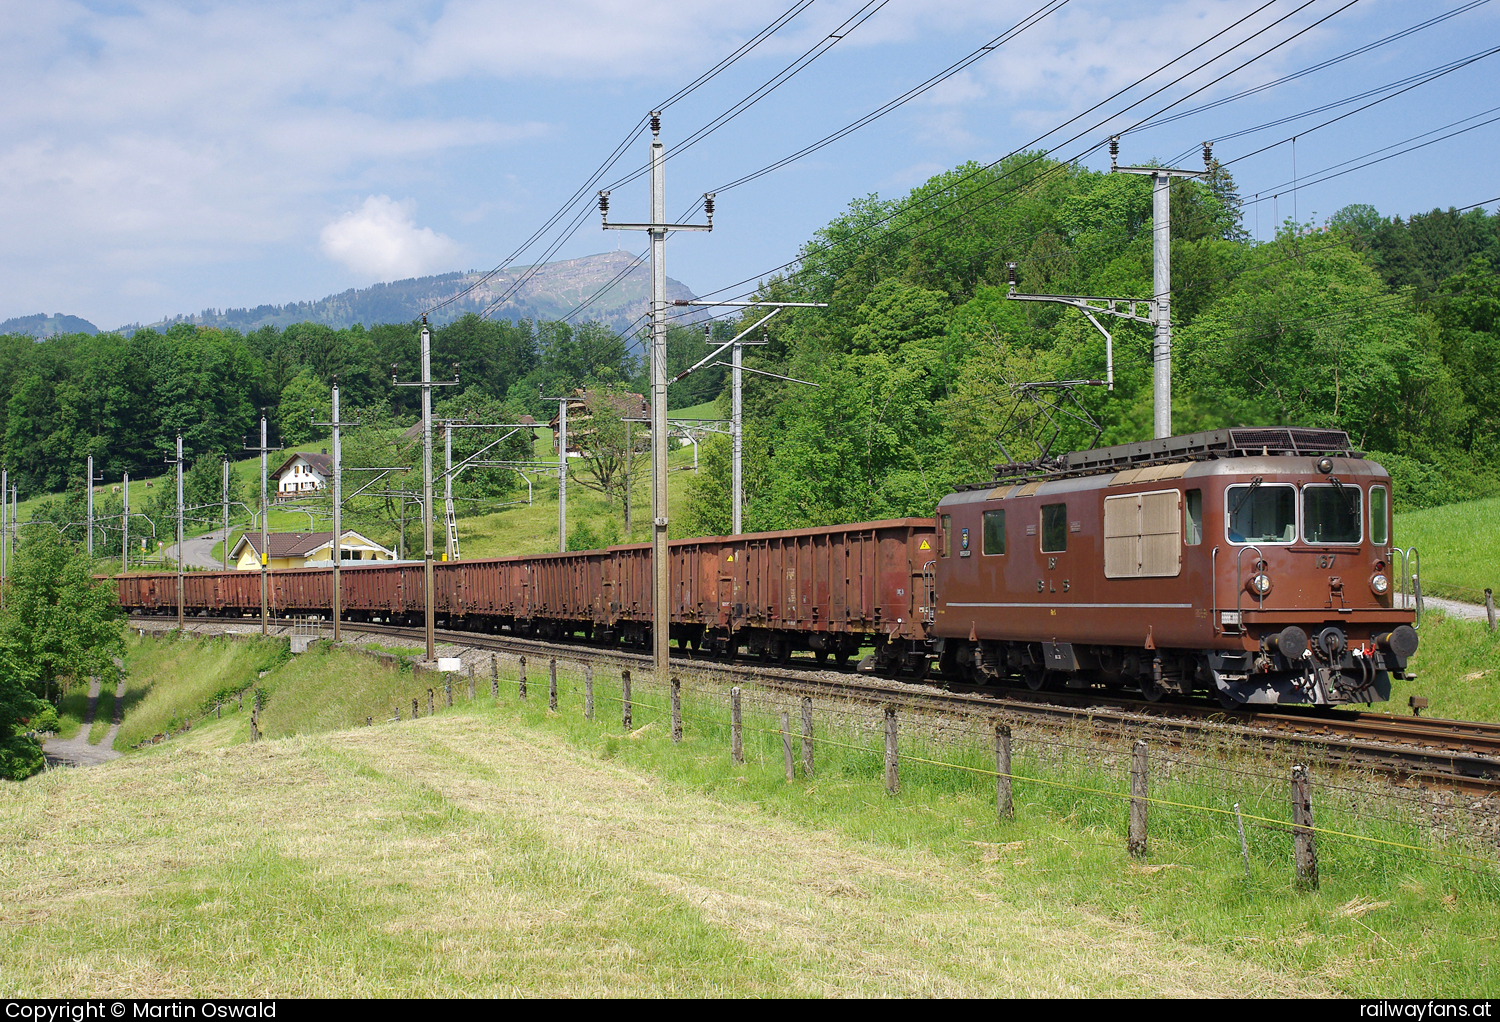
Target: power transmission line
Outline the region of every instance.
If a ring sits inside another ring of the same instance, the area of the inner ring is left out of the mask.
[[[949,190],[979,175],[993,169],[1137,86],[1248,20],[1275,1],[1270,1],[1144,76],[1003,157],[968,173],[949,184]],[[1308,1],[1226,50],[1184,73],[1142,98],[1060,143],[1066,145],[1101,127],[1114,118],[1174,85],[1310,6],[1315,0]],[[1270,47],[1236,67],[1186,94],[1137,122],[1141,124],[1183,102],[1271,53],[1352,6],[1360,0],[1350,0],[1342,6]],[[805,262],[809,255],[831,251],[835,246],[810,246],[795,258],[756,275],[718,289],[700,297],[719,295]],[[870,234],[873,229],[889,223],[910,210],[916,200],[906,200],[887,215],[858,229],[852,237]],[[1018,186],[1012,192],[1029,186],[1101,147],[1102,140]],[[1044,153],[1003,171],[1002,177],[1011,177],[1047,158]],[[921,232],[917,237],[947,225],[949,220]],[[960,201],[956,199],[930,212],[939,212]],[[997,201],[1008,193],[1003,193],[981,203]],[[847,245],[850,239],[842,239],[840,245]]]
[[[643,115],[606,158],[544,224],[496,267],[456,293],[425,310],[425,316],[465,297],[500,273],[565,216],[574,205],[594,190],[599,181],[623,156],[648,123],[648,118]],[[680,101],[711,81],[731,65],[750,52],[808,8],[815,0],[799,0],[794,5],[713,67],[695,78],[656,107],[660,111]]]
[[[1490,0],[1473,0],[1463,6],[1329,59],[1215,101],[1165,117],[1152,120],[1120,134],[1137,133],[1178,121],[1260,93],[1306,76],[1383,46],[1485,4]],[[1224,136],[1213,141],[1221,141],[1233,136]]]

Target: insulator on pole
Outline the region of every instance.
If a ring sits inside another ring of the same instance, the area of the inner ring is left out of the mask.
[[[598,205],[601,216],[606,219],[609,207],[609,191],[602,190],[598,192]]]
[[[1109,143],[1109,147],[1112,169],[1117,165],[1117,161],[1119,150],[1119,145],[1118,136],[1111,136]]]
[[[704,206],[707,218],[711,219],[714,213],[715,199],[716,193],[705,193],[704,200]]]
[[[705,343],[711,343],[711,323],[705,322],[704,326],[705,338]]]
[[[661,126],[660,111],[652,111],[650,114],[650,126],[653,136],[659,136]]]
[[[1206,170],[1212,171],[1212,143],[1208,141],[1203,141],[1203,159]]]
[[[1008,282],[1012,289],[1016,287],[1018,283],[1017,266],[1016,262],[1007,262]]]

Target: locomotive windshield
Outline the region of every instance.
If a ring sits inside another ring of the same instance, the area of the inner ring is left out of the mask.
[[[1303,535],[1306,542],[1313,543],[1358,544],[1362,538],[1361,507],[1361,492],[1357,486],[1346,484],[1332,485],[1306,485],[1303,490]]]
[[[1285,484],[1262,484],[1258,478],[1252,483],[1227,487],[1227,538],[1233,543],[1290,543],[1295,540],[1296,522],[1295,488]]]

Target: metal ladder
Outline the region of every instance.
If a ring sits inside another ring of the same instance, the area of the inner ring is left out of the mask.
[[[445,520],[446,524],[445,553],[445,559],[451,561],[457,561],[460,557],[459,539],[453,502],[450,497],[446,502]]]

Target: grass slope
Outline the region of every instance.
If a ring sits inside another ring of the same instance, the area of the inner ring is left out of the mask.
[[[724,698],[686,681],[683,743],[670,741],[662,692],[638,678],[634,732],[620,733],[618,688],[603,671],[596,682],[597,721],[582,719],[581,679],[563,670],[559,713],[545,708],[545,672],[534,672],[531,702],[519,702],[509,665],[497,701],[485,680],[471,703],[460,678],[455,709],[415,721],[321,732],[387,714],[391,700],[425,699],[427,677],[383,669],[347,651],[320,651],[290,659],[261,679],[268,741],[248,745],[244,715],[200,722],[191,732],[102,767],[41,775],[0,803],[0,915],[7,995],[302,995],[965,996],[1493,996],[1500,984],[1493,961],[1500,884],[1394,848],[1320,837],[1323,888],[1307,894],[1293,890],[1286,833],[1250,825],[1251,879],[1244,878],[1232,819],[1152,806],[1151,856],[1141,863],[1125,855],[1120,801],[1018,780],[1016,820],[995,820],[993,780],[923,764],[921,758],[985,764],[983,745],[932,746],[904,728],[900,794],[881,788],[878,721],[819,716],[816,778],[785,782],[772,709],[747,700],[746,765],[729,761]],[[135,644],[131,664],[156,671],[155,698],[188,707],[256,645],[185,639]],[[1197,783],[1154,777],[1155,798],[1208,805],[1242,800],[1248,813],[1285,817],[1282,793],[1228,771]],[[1068,767],[1019,734],[1016,773],[1099,790],[1122,790],[1119,761]],[[1364,821],[1321,794],[1319,825],[1364,830],[1403,844],[1416,839],[1410,826],[1374,819],[1390,806],[1359,804]]]
[[[284,640],[233,641],[226,638],[204,639],[194,637],[164,638],[127,637],[126,674],[122,727],[115,740],[115,750],[124,752],[156,734],[175,730],[185,722],[197,723],[220,700],[255,687],[260,672],[273,669],[288,658]]]
[[[1408,665],[1416,679],[1393,680],[1391,701],[1383,708],[1393,712],[1406,713],[1409,696],[1418,695],[1429,699],[1427,715],[1452,719],[1500,721],[1500,633],[1489,633],[1486,622],[1451,618],[1429,610],[1419,629],[1419,650]]]
[[[1482,604],[1484,588],[1500,588],[1500,498],[1489,498],[1395,515],[1394,539],[1401,546],[1418,548],[1425,592]]]

